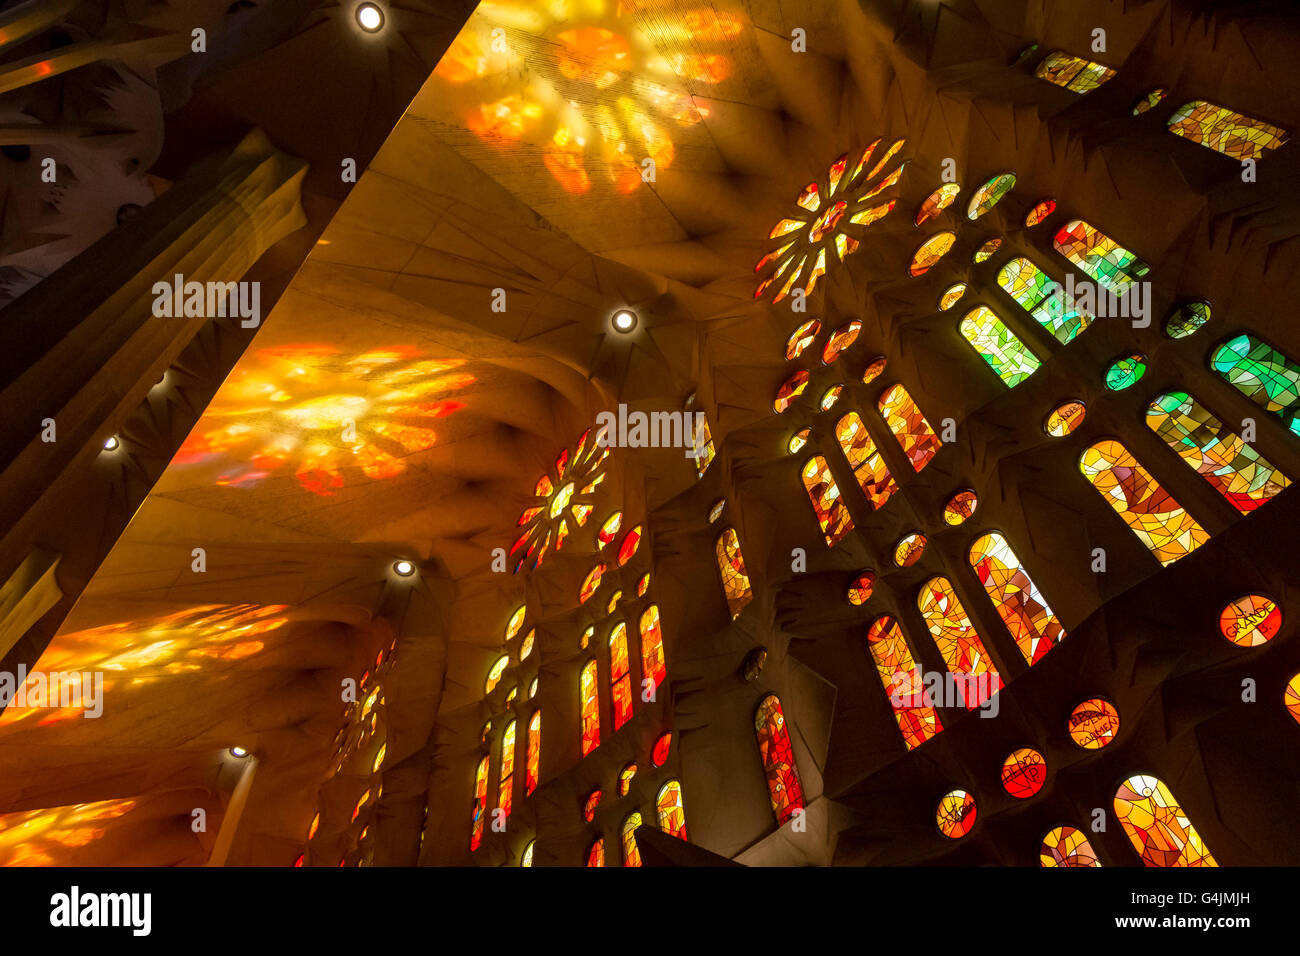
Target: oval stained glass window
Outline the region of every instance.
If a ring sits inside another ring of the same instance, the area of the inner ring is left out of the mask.
[[[988,240],[981,245],[973,255],[972,260],[975,264],[983,263],[993,256],[1002,245],[1002,239],[996,237]]]
[[[1147,112],[1160,103],[1167,95],[1167,91],[1163,88],[1156,88],[1147,94],[1135,104],[1132,110],[1132,115],[1136,116]]]
[[[606,565],[602,563],[597,563],[590,571],[584,581],[580,589],[579,598],[579,602],[585,604],[600,586],[602,577],[606,569]]]
[[[966,836],[974,826],[977,813],[975,798],[968,792],[958,788],[942,796],[936,812],[936,822],[941,833],[948,838],[956,840]]]
[[[622,511],[616,511],[603,523],[597,534],[598,546],[602,547],[612,542],[620,529],[623,516]]]
[[[1030,210],[1026,216],[1024,224],[1026,228],[1031,228],[1040,224],[1050,216],[1056,209],[1057,203],[1052,199],[1045,199],[1035,204]]]
[[[719,498],[712,506],[708,516],[708,520],[710,524],[714,523],[721,515],[725,507],[726,502],[724,498]]]
[[[500,682],[501,677],[509,663],[509,655],[503,655],[491,667],[485,683],[485,693],[490,694]]]
[[[894,552],[894,562],[899,567],[907,567],[916,563],[922,557],[927,541],[924,535],[918,532],[914,532],[901,539],[896,546]]]
[[[914,222],[917,227],[934,218],[951,205],[960,191],[961,185],[954,183],[947,183],[934,190],[922,203],[918,209]]]
[[[505,635],[505,640],[509,641],[519,633],[522,628],[526,612],[526,607],[522,604],[512,615],[507,625]]]
[[[662,767],[666,762],[670,754],[672,738],[672,732],[666,732],[657,739],[653,747],[652,756],[652,765],[655,767]]]
[[[531,629],[521,643],[519,654],[519,661],[526,660],[531,654],[534,646],[535,638],[535,629]]]
[[[1013,172],[1004,172],[993,177],[977,189],[972,196],[968,205],[967,215],[970,220],[975,220],[989,211],[1015,187],[1016,177]]]
[[[647,572],[639,579],[636,591],[638,597],[644,596],[649,586],[650,580],[650,572]]]
[[[1272,599],[1260,594],[1248,594],[1227,605],[1220,614],[1219,623],[1220,631],[1227,640],[1241,647],[1256,647],[1268,642],[1277,635],[1283,620],[1281,609]]]
[[[821,410],[830,410],[838,401],[843,389],[842,384],[836,384],[827,389],[823,395],[820,404]]]
[[[1101,867],[1100,863],[1095,852],[1082,832],[1076,828],[1068,826],[1061,826],[1049,831],[1044,837],[1040,846],[1040,864],[1044,867]]]
[[[913,277],[918,277],[925,274],[942,258],[951,250],[956,238],[955,233],[951,232],[941,232],[927,239],[915,252],[909,267],[909,274]]]
[[[1211,316],[1211,305],[1205,301],[1195,301],[1181,304],[1170,316],[1166,322],[1164,332],[1170,339],[1180,339],[1192,335],[1208,322]]]
[[[820,331],[821,324],[818,319],[812,318],[801,325],[792,333],[787,342],[786,349],[786,356],[789,361],[800,355],[814,342]]]
[[[945,523],[951,526],[957,526],[963,523],[975,512],[978,502],[977,494],[971,489],[964,489],[953,495],[945,505],[943,515]]]
[[[1145,374],[1147,366],[1147,360],[1145,355],[1141,353],[1130,353],[1114,361],[1105,372],[1104,381],[1106,388],[1112,391],[1120,391],[1128,388],[1137,383]]]
[[[803,449],[806,444],[810,434],[810,428],[806,427],[797,431],[788,441],[787,448],[789,454],[796,454]]]
[[[872,596],[875,576],[872,571],[863,571],[854,578],[847,590],[847,598],[850,603],[856,606],[861,606]]]
[[[1090,698],[1079,703],[1070,714],[1067,725],[1070,737],[1080,748],[1093,750],[1102,748],[1112,743],[1118,732],[1120,723],[1118,711],[1111,702],[1103,698]]]
[[[831,333],[821,355],[823,364],[830,365],[838,358],[841,353],[853,345],[859,334],[863,324],[858,320],[853,320]]]
[[[626,765],[620,773],[618,783],[619,797],[626,796],[630,789],[631,783],[637,772],[637,765],[633,762]]]
[[[1033,748],[1019,748],[1011,753],[1003,762],[1000,775],[1003,788],[1012,796],[1018,799],[1027,799],[1038,793],[1042,788],[1046,780],[1046,763],[1042,754]]]
[[[1045,433],[1052,437],[1063,437],[1072,433],[1083,421],[1086,415],[1086,406],[1082,401],[1074,399],[1063,402],[1051,411],[1045,420],[1043,426]]]
[[[1293,718],[1300,724],[1300,671],[1291,677],[1284,693],[1284,706]]]
[[[950,309],[960,300],[967,290],[967,284],[964,282],[957,282],[947,288],[943,293],[938,304],[939,311],[946,311]]]
[[[583,812],[584,820],[589,823],[593,821],[597,807],[599,806],[603,794],[601,788],[597,788],[589,793],[584,803]]]
[[[801,395],[808,385],[810,374],[806,369],[799,369],[786,379],[780,387],[773,404],[774,410],[778,414],[784,412]]]
[[[864,371],[862,382],[867,384],[873,381],[881,375],[887,366],[887,360],[882,356],[877,356],[870,361]]]
[[[621,543],[617,559],[619,566],[624,566],[636,553],[640,545],[642,534],[642,525],[637,525],[627,532]]]

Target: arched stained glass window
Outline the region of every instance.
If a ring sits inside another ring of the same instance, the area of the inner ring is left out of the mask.
[[[1002,319],[986,306],[981,305],[971,310],[962,320],[959,327],[961,334],[1007,386],[1012,388],[1022,382],[1037,370],[1041,363],[1037,356],[1006,326]]]
[[[584,667],[581,673],[580,683],[582,742],[582,755],[585,756],[598,747],[600,740],[600,723],[597,668],[597,662],[593,657]]]
[[[881,508],[898,488],[897,484],[880,455],[860,416],[854,411],[850,411],[839,420],[835,427],[836,437],[851,468],[864,494],[875,510]]]
[[[935,576],[923,585],[917,597],[917,604],[933,639],[949,670],[957,694],[967,708],[975,708],[1001,689],[1002,681],[992,659],[948,579]]]
[[[1166,566],[1194,550],[1209,539],[1209,534],[1163,488],[1124,446],[1111,438],[1093,444],[1083,452],[1079,464],[1082,473],[1162,564]]]
[[[1202,100],[1195,100],[1180,106],[1166,122],[1169,132],[1238,160],[1260,158],[1269,150],[1278,148],[1289,140],[1290,134],[1286,130]]]
[[[1043,867],[1101,867],[1100,863],[1095,852],[1082,831],[1070,826],[1061,826],[1053,829],[1044,836],[1040,848],[1040,862]]]
[[[615,732],[623,726],[632,714],[632,695],[626,623],[619,621],[610,632],[609,645],[611,668],[611,689],[613,716],[613,728]]]
[[[1280,417],[1290,431],[1300,435],[1300,366],[1262,340],[1252,335],[1242,333],[1217,347],[1210,359],[1211,368],[1257,405]]]
[[[779,826],[785,824],[797,810],[804,808],[803,793],[781,704],[776,695],[769,695],[761,701],[755,716],[755,730],[772,806]]]
[[[829,547],[833,547],[854,528],[854,524],[841,498],[840,491],[831,473],[827,461],[821,456],[814,456],[805,463],[801,473],[803,482],[817,517],[822,532]]]
[[[1191,822],[1165,783],[1154,776],[1138,774],[1128,778],[1117,790],[1114,801],[1115,812],[1131,842],[1147,867],[1205,867],[1218,865]]]
[[[715,542],[715,552],[729,611],[733,621],[753,598],[753,593],[735,529],[728,527],[723,530]]]
[[[1002,267],[997,276],[998,285],[1012,297],[1032,318],[1046,329],[1062,344],[1068,344],[1092,322],[1092,316],[1076,308],[1074,303],[1066,301],[1063,287],[1026,258],[1018,257],[1010,260]]]
[[[635,830],[642,825],[642,818],[639,812],[633,811],[624,821],[621,833],[624,867],[640,867],[642,863],[635,837]]]
[[[1034,665],[1065,636],[1061,623],[1044,598],[1004,537],[998,532],[982,535],[973,543],[969,552],[969,560],[999,615],[1028,664]]]
[[[867,646],[884,690],[891,704],[898,727],[908,750],[914,749],[933,737],[943,729],[939,716],[924,684],[912,651],[896,620],[892,616],[884,615],[872,622],[867,632]]]
[[[484,755],[478,765],[475,776],[474,793],[474,800],[472,814],[472,833],[470,847],[472,853],[481,845],[485,827],[489,766],[489,757]]]
[[[498,806],[502,813],[503,819],[508,817],[512,809],[513,795],[513,776],[515,760],[516,742],[516,720],[510,720],[506,725],[502,735],[499,790],[498,795]]]
[[[588,852],[586,866],[591,867],[601,867],[605,866],[605,858],[603,838],[598,837],[591,845]]]
[[[529,721],[527,744],[525,786],[525,795],[531,795],[536,788],[539,780],[541,729],[541,710],[536,710]]]
[[[656,605],[650,604],[640,617],[640,638],[642,665],[642,679],[652,679],[656,688],[660,687],[666,679],[666,665],[665,661],[659,611]]]
[[[1086,222],[1077,219],[1067,222],[1054,236],[1054,249],[1099,284],[1117,297],[1123,296],[1135,280],[1139,279],[1149,271],[1149,267],[1130,251],[1118,245],[1115,241]]]
[[[1071,55],[1059,50],[1049,53],[1034,71],[1037,77],[1074,92],[1085,94],[1101,86],[1116,75],[1116,70],[1107,67],[1102,64]]]
[[[942,444],[923,414],[903,385],[895,384],[882,395],[878,403],[879,410],[887,425],[896,438],[915,471],[920,472],[932,459]]]
[[[687,841],[687,834],[684,807],[680,783],[675,780],[669,780],[661,788],[656,801],[658,821],[661,831]]]
[[[1149,406],[1146,415],[1147,424],[1192,468],[1204,477],[1227,501],[1244,514],[1265,503],[1289,485],[1289,479],[1186,392],[1172,392],[1158,396]]]

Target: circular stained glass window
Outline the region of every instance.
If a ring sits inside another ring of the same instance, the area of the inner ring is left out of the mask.
[[[1043,428],[1048,435],[1054,437],[1063,437],[1070,434],[1082,423],[1086,416],[1086,407],[1084,403],[1076,399],[1070,399],[1060,404],[1051,411],[1044,422]]]
[[[773,407],[778,414],[784,412],[801,395],[808,385],[810,374],[806,369],[799,369],[786,379],[779,388]]]
[[[1205,301],[1196,301],[1182,304],[1168,318],[1165,325],[1165,334],[1172,339],[1181,339],[1192,335],[1208,322],[1211,316],[1211,305]]]
[[[959,839],[967,835],[975,824],[977,811],[975,799],[969,792],[956,788],[942,797],[936,812],[936,821],[941,833],[951,839]]]
[[[1072,740],[1081,748],[1094,750],[1103,748],[1113,742],[1119,730],[1119,716],[1116,707],[1108,700],[1099,697],[1085,700],[1078,704],[1071,713],[1068,720],[1068,731]]]
[[[872,571],[863,571],[854,578],[847,590],[847,597],[850,603],[856,606],[861,606],[872,596],[875,576]]]
[[[963,282],[957,282],[947,288],[943,293],[938,304],[939,311],[946,311],[950,309],[960,300],[967,290],[967,284]]]
[[[1283,619],[1281,610],[1272,599],[1258,594],[1248,594],[1227,605],[1220,614],[1219,627],[1224,637],[1236,645],[1244,647],[1256,647],[1268,642],[1278,633]]]
[[[977,494],[972,490],[966,489],[955,493],[945,505],[943,515],[945,523],[951,526],[958,526],[965,522],[975,512],[978,502]]]
[[[1114,361],[1106,371],[1104,377],[1104,382],[1107,389],[1114,391],[1118,391],[1126,389],[1137,383],[1145,374],[1147,367],[1147,360],[1145,355],[1141,353],[1130,353]]]
[[[1042,788],[1046,780],[1046,764],[1044,756],[1033,748],[1019,748],[1011,753],[1004,761],[1001,770],[1001,782],[1005,790],[1012,796],[1018,799],[1027,799],[1038,793]]]
[[[907,567],[916,563],[923,554],[927,541],[926,537],[919,533],[912,533],[900,540],[894,549],[894,562],[899,567]]]
[[[1056,201],[1048,198],[1039,202],[1032,207],[1026,216],[1024,225],[1029,229],[1040,224],[1054,212],[1056,208]]]
[[[867,366],[864,372],[862,380],[864,384],[870,383],[881,375],[887,366],[887,360],[882,356],[876,356]]]
[[[787,448],[790,454],[797,454],[806,445],[810,432],[810,428],[806,427],[797,431],[789,440]]]

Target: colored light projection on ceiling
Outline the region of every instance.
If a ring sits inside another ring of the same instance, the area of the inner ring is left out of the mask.
[[[75,851],[101,838],[113,822],[137,806],[134,799],[116,799],[84,804],[80,804],[0,815],[0,867],[19,866],[58,866],[77,865]]]
[[[407,471],[406,456],[432,448],[437,442],[435,422],[463,408],[464,404],[445,397],[475,383],[475,376],[463,370],[465,360],[426,359],[417,347],[399,346],[346,355],[333,346],[305,345],[258,349],[245,356],[216,395],[171,463],[176,467],[218,462],[217,485],[248,487],[291,469],[301,488],[319,496],[333,496],[355,471],[372,480],[388,479]]]
[[[103,713],[107,715],[120,705],[112,692],[119,687],[125,690],[145,686],[161,679],[199,672],[210,674],[218,664],[240,662],[265,650],[267,637],[288,623],[285,605],[206,605],[147,620],[121,622],[57,635],[39,659],[25,683],[27,706],[19,707],[17,698],[0,715],[0,739],[8,732],[33,726],[45,726],[83,717],[85,706],[61,706],[51,693],[45,697],[46,706],[39,706],[33,692],[39,679],[47,692],[52,683],[48,674],[103,672]]]
[[[489,0],[480,5],[433,72],[453,88],[447,97],[476,137],[505,150],[523,143],[540,147],[545,168],[566,192],[580,196],[601,185],[627,195],[642,186],[642,160],[652,158],[657,172],[670,167],[675,160],[674,132],[698,124],[709,115],[709,108],[692,94],[713,91],[733,74],[730,45],[748,26],[736,13],[715,10],[705,2],[680,14],[669,0]]]
[[[524,509],[516,522],[522,530],[509,551],[515,574],[527,565],[531,570],[539,567],[552,547],[556,552],[561,549],[568,534],[574,529],[585,526],[593,510],[594,491],[606,476],[604,465],[609,455],[609,447],[601,448],[599,442],[601,432],[588,429],[579,438],[572,452],[567,448],[562,449],[554,463],[554,472],[541,475],[534,488],[535,502]],[[598,587],[600,577],[596,574],[595,579]]]

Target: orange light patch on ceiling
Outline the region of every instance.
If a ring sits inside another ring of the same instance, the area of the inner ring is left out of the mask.
[[[137,806],[135,799],[116,799],[0,815],[0,867],[21,866],[60,866],[77,865],[76,851],[101,838],[117,819],[121,818]]]

